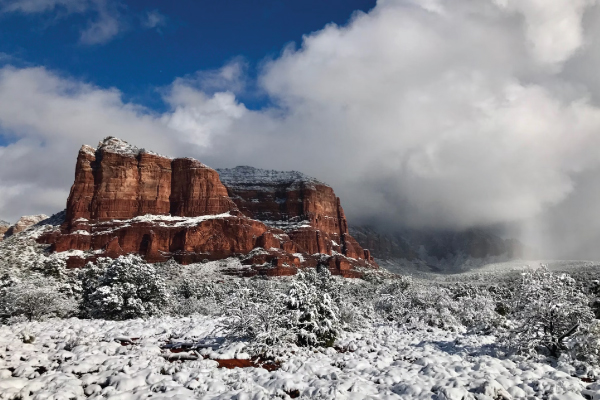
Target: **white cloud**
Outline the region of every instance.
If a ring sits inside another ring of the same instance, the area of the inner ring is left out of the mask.
[[[43,68],[27,68],[19,69],[9,66],[0,69],[0,132],[13,139],[14,143],[0,148],[0,216],[7,220],[17,219],[19,215],[43,212],[49,214],[63,208],[72,180],[76,154],[82,144],[94,145],[103,138],[110,135],[118,136],[132,143],[169,155],[192,156],[208,146],[213,136],[221,130],[228,130],[231,125],[230,119],[240,118],[247,110],[237,102],[232,93],[219,93],[209,96],[183,85],[178,81],[173,84],[168,93],[168,100],[173,107],[172,111],[163,115],[156,115],[142,107],[122,101],[120,92],[115,89],[104,89],[74,80],[62,77]]]
[[[119,135],[132,142],[167,153],[176,152],[169,137],[175,134],[142,108],[122,102],[119,91],[107,90],[60,77],[42,68],[17,69],[6,66],[0,70],[0,131],[9,135],[16,141],[7,147],[0,147],[0,186],[4,205],[0,207],[0,213],[6,220],[15,220],[18,214],[49,213],[62,209],[72,180],[76,153],[83,143],[94,145],[104,136]]]
[[[89,0],[2,0],[0,3],[3,12],[41,13],[51,11],[57,8],[63,7],[69,12],[83,12],[91,6],[92,2]]]
[[[111,40],[121,32],[124,28],[120,20],[119,14],[114,10],[109,9],[106,3],[100,0],[97,4],[97,17],[95,21],[90,21],[85,29],[80,33],[80,43],[88,45],[104,44]]]
[[[572,233],[582,221],[582,204],[598,204],[597,190],[581,190],[579,186],[592,172],[600,170],[600,112],[587,88],[594,87],[595,74],[575,74],[577,64],[585,62],[586,71],[597,70],[598,57],[587,56],[598,44],[597,35],[589,35],[582,26],[583,17],[599,22],[600,14],[590,1],[559,1],[542,10],[539,2],[457,0],[450,9],[444,1],[381,1],[369,14],[359,13],[345,26],[330,25],[304,38],[301,48],[289,47],[263,67],[258,83],[273,105],[257,111],[247,108],[236,95],[246,89],[245,64],[237,60],[216,71],[207,71],[175,80],[163,93],[170,110],[160,115],[122,101],[119,91],[99,88],[61,77],[44,69],[0,69],[0,128],[16,136],[19,141],[0,152],[0,187],[11,188],[11,207],[0,205],[0,218],[15,219],[20,212],[52,212],[18,200],[27,197],[23,187],[37,188],[39,194],[61,189],[65,198],[71,180],[76,151],[81,143],[93,143],[106,135],[117,135],[136,144],[177,156],[190,155],[214,166],[252,165],[276,169],[297,169],[329,182],[340,196],[352,223],[371,219],[389,224],[451,228],[527,222],[555,230],[573,220]],[[553,211],[562,215],[559,221],[548,218]],[[556,234],[544,242],[556,245]]]
[[[561,63],[571,57],[583,44],[582,19],[586,9],[596,4],[597,0],[554,0],[550,1],[542,0],[492,0],[499,6],[507,10],[521,14],[525,18],[526,32],[533,53],[540,62],[553,64]]]
[[[167,18],[157,10],[153,10],[145,13],[142,17],[142,25],[144,28],[151,29],[159,28],[166,25],[167,21]]]
[[[176,92],[181,92],[186,88],[192,88],[205,93],[212,94],[220,91],[238,94],[242,92],[246,89],[247,80],[246,73],[248,66],[244,59],[238,58],[226,64],[221,68],[214,70],[199,71],[192,75],[176,79],[170,89]],[[171,94],[166,97],[171,97],[175,94]],[[170,103],[173,100],[169,99]]]
[[[51,12],[68,14],[90,14],[95,17],[88,22],[86,27],[80,33],[79,43],[86,45],[90,45],[103,44],[109,41],[125,29],[124,25],[118,9],[118,3],[111,0],[0,0],[0,10],[5,13],[14,12],[27,13],[25,14],[47,13]]]

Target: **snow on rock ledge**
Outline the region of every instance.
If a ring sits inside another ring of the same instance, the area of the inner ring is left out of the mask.
[[[242,188],[246,190],[265,190],[270,187],[275,191],[277,186],[285,185],[287,190],[293,190],[299,188],[302,184],[314,187],[316,185],[328,186],[326,184],[316,179],[297,171],[281,171],[260,169],[249,166],[236,166],[238,167],[227,169],[217,169],[221,180],[228,188]]]

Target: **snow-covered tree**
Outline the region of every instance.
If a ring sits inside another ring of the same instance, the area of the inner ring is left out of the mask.
[[[38,275],[34,275],[30,276],[25,279],[18,279],[6,276],[0,279],[0,318],[3,319],[13,318],[21,316],[31,320],[37,320],[52,317],[69,317],[75,314],[77,307],[77,301],[73,298],[64,293],[59,282],[52,278]]]
[[[299,278],[293,281],[286,300],[287,307],[291,314],[293,327],[297,334],[298,344],[304,346],[318,346],[331,347],[340,332],[339,309],[332,297],[338,294],[336,285],[327,269],[317,272],[313,270],[301,272]]]
[[[231,336],[243,337],[250,340],[257,352],[271,351],[273,347],[288,343],[304,346],[332,346],[340,331],[340,313],[337,304],[333,299],[337,292],[333,276],[326,270],[321,271],[310,270],[300,273],[293,278],[289,286],[280,281],[248,281],[230,294],[225,309],[227,319],[224,326]]]
[[[375,301],[375,308],[385,319],[395,321],[402,325],[417,327],[431,326],[443,329],[454,330],[460,330],[485,331],[499,324],[502,317],[495,311],[496,304],[490,293],[480,287],[468,285],[459,285],[443,286],[420,282],[413,282],[409,279],[404,278],[381,286],[378,297]]]
[[[285,298],[281,285],[271,281],[257,281],[255,282],[245,282],[245,285],[241,285],[226,298],[224,311],[228,318],[224,324],[229,335],[248,339],[253,345],[257,352],[264,353],[268,351],[270,347],[275,347],[281,344],[295,342],[295,333],[285,305]]]
[[[549,271],[543,266],[533,271],[523,273],[521,282],[516,289],[511,308],[510,318],[513,326],[505,340],[510,346],[522,352],[528,353],[545,348],[550,355],[556,357],[562,352],[567,350],[566,341],[577,332],[579,328],[593,322],[594,315],[589,305],[589,298],[573,278],[567,274],[556,274]]]
[[[131,255],[120,257],[112,261],[102,260],[96,265],[89,264],[82,273],[83,298],[82,305],[82,310],[85,315],[95,318],[115,319],[119,320],[157,315],[161,314],[168,301],[168,294],[164,280],[157,272],[153,265],[147,263],[138,256]]]

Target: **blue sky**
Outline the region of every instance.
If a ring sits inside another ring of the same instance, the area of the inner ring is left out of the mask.
[[[97,43],[82,43],[79,36],[89,23],[100,18],[95,8],[91,5],[83,12],[74,11],[60,4],[44,11],[32,12],[17,11],[0,14],[0,52],[5,54],[4,61],[23,66],[41,66],[102,87],[117,87],[123,94],[125,99],[159,109],[164,106],[154,89],[170,84],[176,77],[182,77],[200,70],[216,69],[236,57],[243,57],[249,64],[248,74],[253,75],[263,59],[276,57],[285,45],[291,42],[299,43],[304,35],[322,28],[328,23],[345,24],[355,10],[367,11],[376,5],[374,0],[308,0],[296,1],[274,0],[225,0],[213,1],[203,0],[169,1],[145,0],[141,1],[125,1],[107,6],[109,17],[118,20],[119,27],[117,33]],[[250,93],[243,99],[248,107],[260,108],[266,98]],[[153,22],[148,20],[150,15],[156,16]]]

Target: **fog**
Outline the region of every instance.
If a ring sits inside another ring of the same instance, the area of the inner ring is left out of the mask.
[[[14,142],[0,149],[0,219],[13,220],[24,214],[57,212],[64,207],[73,175],[77,150],[84,143],[93,145],[109,134],[171,156],[192,156],[214,167],[245,165],[274,169],[299,170],[329,183],[341,198],[351,224],[371,223],[386,228],[464,229],[474,227],[493,227],[518,237],[550,258],[600,258],[600,181],[600,82],[596,77],[600,62],[600,5],[591,0],[490,0],[420,1],[384,0],[368,13],[356,13],[346,26],[329,25],[284,48],[279,56],[263,61],[257,82],[248,82],[244,60],[235,60],[219,69],[177,78],[159,91],[169,111],[160,114],[123,100],[118,89],[97,87],[40,66],[24,68],[7,66],[0,70],[0,132]],[[256,86],[271,104],[259,110],[249,110],[238,98]]]

